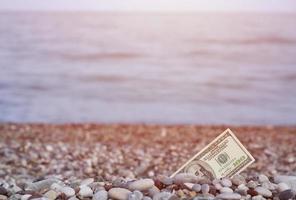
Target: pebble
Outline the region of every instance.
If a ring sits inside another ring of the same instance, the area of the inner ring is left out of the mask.
[[[26,195],[21,196],[21,200],[27,200],[33,195],[29,194],[24,194]]]
[[[81,188],[80,186],[79,195],[80,196],[84,198],[87,197],[92,197],[93,196],[93,192],[91,188],[87,186],[82,186]]]
[[[174,195],[172,193],[168,192],[161,192],[153,196],[153,200],[168,200]]]
[[[258,194],[263,196],[264,197],[271,197],[272,196],[272,192],[269,190],[263,187],[259,186],[260,187],[256,187],[255,190]]]
[[[207,184],[202,184],[201,187],[202,194],[208,194],[210,189],[209,185]]]
[[[247,183],[247,187],[250,188],[255,189],[258,185],[258,183],[252,180]]]
[[[233,200],[237,200],[241,199],[241,195],[236,193],[223,193],[218,195],[217,194],[217,199],[222,199]]]
[[[137,190],[142,191],[150,189],[153,185],[154,187],[154,181],[151,179],[139,179],[141,180],[137,180],[130,183],[128,187],[129,187],[130,190]]]
[[[224,187],[220,189],[220,193],[233,193],[233,190],[231,188],[227,187]]]
[[[64,193],[67,197],[70,197],[75,195],[75,190],[70,187],[64,187],[62,188],[61,188],[60,192]]]
[[[249,188],[243,184],[240,184],[237,188],[237,192],[240,194],[245,196],[246,194],[247,196],[247,190],[248,192]]]
[[[258,177],[259,184],[260,183],[269,182],[269,178],[265,175],[264,174],[260,174]]]
[[[200,192],[201,190],[201,185],[199,184],[194,184],[192,188],[192,190],[196,192]]]
[[[101,190],[99,191],[94,194],[92,199],[95,200],[107,200],[108,198],[108,192],[104,190]]]
[[[291,189],[290,186],[285,183],[282,182],[278,184],[278,190],[279,192],[283,192],[283,191]]]
[[[44,180],[43,180],[36,182],[28,184],[27,188],[25,189],[28,190],[39,191],[47,189],[54,183],[56,183],[59,181],[56,179],[46,179]]]
[[[279,198],[281,200],[288,200],[293,198],[294,194],[292,191],[292,190],[289,189],[281,192],[280,191]]]
[[[8,192],[4,187],[0,186],[0,195],[7,195]]]
[[[109,197],[117,200],[126,200],[128,199],[128,195],[132,192],[124,188],[113,188],[109,190],[108,193]]]
[[[128,200],[142,200],[143,196],[143,195],[139,190],[138,192],[137,190],[133,192],[128,194]]]
[[[253,200],[265,200],[265,198],[261,195],[255,195],[257,196],[253,196],[252,199]]]
[[[144,196],[142,200],[152,200],[152,198],[147,196]]]
[[[179,184],[185,183],[188,182],[193,183],[197,183],[199,179],[199,177],[195,176],[197,175],[185,173],[181,173],[176,175],[175,175],[173,179],[174,181],[174,183]]]
[[[225,187],[231,187],[232,186],[232,182],[227,178],[223,178],[221,181],[221,184]]]
[[[232,179],[231,180],[233,184],[237,186],[243,184],[245,184],[245,178],[241,175],[234,175]]]
[[[57,198],[58,194],[57,192],[53,190],[51,190],[47,191],[44,195],[44,197],[48,198],[50,200],[55,200]]]
[[[173,184],[173,179],[169,177],[165,176],[159,176],[158,179],[160,182],[166,185],[170,185]]]
[[[158,188],[155,186],[154,186],[148,190],[148,193],[150,197],[153,197],[154,195],[159,193],[160,192],[159,188]]]
[[[0,200],[7,200],[7,196],[0,194]]]
[[[94,178],[86,178],[88,179],[83,179],[85,180],[81,181],[80,186],[84,186],[83,185],[87,186],[93,183],[94,182]]]

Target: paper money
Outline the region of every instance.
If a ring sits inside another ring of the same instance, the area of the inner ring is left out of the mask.
[[[188,173],[197,175],[197,176],[211,179],[227,177],[231,177],[236,174],[240,173],[242,171],[248,166],[256,160],[252,156],[240,142],[230,129],[227,129],[220,135],[198,153],[194,156],[188,161],[170,177],[174,177],[177,173]]]

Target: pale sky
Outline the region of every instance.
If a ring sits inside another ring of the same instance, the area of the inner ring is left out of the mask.
[[[0,6],[0,10],[77,10],[120,11],[124,10],[135,11],[206,11],[268,11],[291,12],[296,12],[296,0],[1,0]]]

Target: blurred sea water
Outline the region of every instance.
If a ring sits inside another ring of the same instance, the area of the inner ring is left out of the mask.
[[[265,14],[247,13],[243,14],[209,13],[180,13],[176,14],[146,13],[59,13],[1,12],[0,17],[0,122],[36,122],[57,123],[78,122],[119,123],[168,123],[225,124],[273,124],[296,125],[296,14]]]

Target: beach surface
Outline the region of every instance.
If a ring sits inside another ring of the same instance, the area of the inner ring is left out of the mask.
[[[132,125],[118,124],[108,125],[86,124],[68,124],[60,125],[38,124],[8,124],[0,124],[0,179],[31,180],[48,175],[61,175],[65,177],[70,177],[74,176],[80,178],[93,177],[104,180],[111,180],[117,177],[127,177],[131,178],[152,177],[159,175],[170,175],[192,156],[198,152],[226,129],[230,128],[256,159],[255,163],[246,169],[242,174],[251,175],[262,173],[271,176],[278,174],[287,175],[296,175],[296,150],[295,146],[296,136],[296,127],[250,126],[213,126],[183,125]]]

